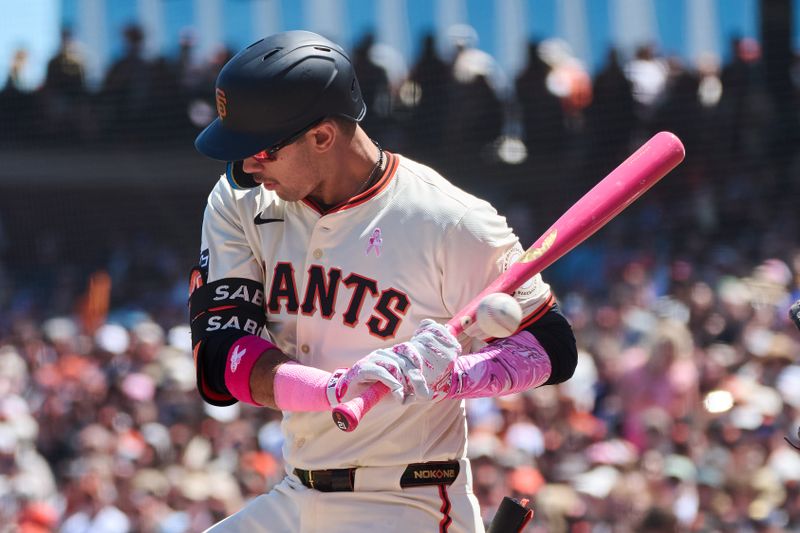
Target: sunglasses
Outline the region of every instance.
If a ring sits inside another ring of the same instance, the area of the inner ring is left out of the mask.
[[[260,163],[271,161],[275,161],[277,152],[283,148],[295,142],[311,129],[323,121],[324,117],[311,122],[312,123],[281,141],[251,156],[255,160]]]

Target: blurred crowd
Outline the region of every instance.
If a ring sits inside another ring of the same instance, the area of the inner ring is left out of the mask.
[[[491,199],[527,244],[588,188],[655,131],[670,129],[683,139],[689,155],[682,166],[611,224],[545,272],[574,328],[581,354],[575,377],[567,383],[502,398],[467,401],[475,488],[488,524],[503,495],[529,498],[536,513],[528,532],[800,532],[800,454],[783,437],[800,441],[800,334],[786,317],[791,302],[800,297],[799,178],[796,153],[800,72],[790,60],[784,73],[765,65],[758,41],[735,39],[727,64],[709,56],[691,66],[645,45],[627,60],[612,50],[604,67],[592,75],[558,40],[530,44],[528,65],[512,81],[475,43],[469,31],[455,32],[453,57],[440,58],[433,39],[426,39],[420,59],[404,72],[394,56],[368,37],[351,52],[370,110],[365,128],[387,148],[431,163],[465,187]],[[196,394],[183,286],[173,275],[196,258],[174,258],[148,269],[120,268],[120,254],[112,254],[85,286],[74,282],[56,301],[29,303],[21,266],[5,267],[6,275],[22,281],[0,295],[0,532],[174,532],[201,531],[267,489],[283,476],[279,413],[242,406],[211,408]],[[69,145],[89,149],[112,144],[191,143],[194,133],[213,117],[212,82],[228,51],[198,67],[188,38],[177,61],[142,58],[140,29],[126,28],[128,54],[111,66],[99,90],[86,89],[77,45],[67,33],[42,87],[29,93],[17,87],[14,68],[0,96],[0,147]],[[136,255],[137,261],[158,263],[155,246]],[[161,291],[136,290],[164,283]]]

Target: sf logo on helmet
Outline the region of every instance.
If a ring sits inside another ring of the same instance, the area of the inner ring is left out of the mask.
[[[224,119],[227,114],[227,106],[226,108],[227,100],[224,92],[220,89],[216,89],[215,93],[216,95],[216,104],[217,112],[220,118],[220,119]]]

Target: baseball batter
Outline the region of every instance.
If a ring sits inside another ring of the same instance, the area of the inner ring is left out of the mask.
[[[241,401],[283,411],[285,480],[212,528],[213,532],[483,532],[477,500],[472,493],[464,399],[502,395],[569,379],[577,362],[575,340],[548,287],[538,276],[515,293],[525,318],[515,335],[492,341],[474,327],[456,340],[442,324],[512,263],[523,250],[511,229],[489,204],[455,187],[434,170],[376,145],[359,125],[366,110],[350,60],[340,46],[312,32],[294,31],[269,36],[236,54],[220,72],[216,86],[218,118],[196,138],[197,150],[228,165],[209,197],[203,223],[200,265],[192,273],[190,307],[199,392],[207,402],[221,406]],[[355,396],[377,380],[387,385],[393,393],[366,415],[356,431],[343,433],[331,421],[330,408]]]

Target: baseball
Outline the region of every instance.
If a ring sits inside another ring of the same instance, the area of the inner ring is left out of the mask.
[[[493,293],[484,297],[480,302],[477,308],[476,315],[477,324],[483,332],[492,337],[501,338],[507,337],[514,333],[518,328],[522,318],[522,310],[519,304],[515,298],[505,293]]]

